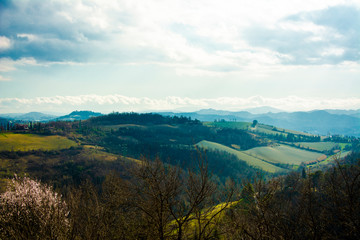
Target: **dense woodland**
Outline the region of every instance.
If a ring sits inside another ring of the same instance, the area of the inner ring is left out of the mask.
[[[248,165],[231,154],[221,151],[199,149],[193,145],[202,140],[213,141],[231,147],[234,143],[242,150],[273,144],[276,139],[268,138],[238,129],[206,127],[199,121],[184,117],[165,117],[155,114],[113,113],[84,121],[37,123],[28,124],[29,129],[11,130],[20,134],[62,135],[79,143],[78,147],[60,150],[0,151],[0,159],[6,168],[1,169],[1,179],[13,179],[13,183],[3,180],[0,201],[0,239],[358,239],[360,232],[360,157],[358,139],[347,138],[353,153],[342,159],[339,154],[334,156],[334,163],[315,170],[304,167],[286,174],[270,174]],[[84,146],[93,146],[114,157],[112,161],[101,161],[102,155],[91,155],[91,150]],[[338,141],[345,141],[344,137],[339,137]]]

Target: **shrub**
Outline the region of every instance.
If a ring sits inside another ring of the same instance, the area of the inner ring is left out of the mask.
[[[9,182],[6,192],[0,195],[0,239],[66,239],[66,235],[69,229],[68,217],[69,213],[65,202],[61,200],[61,196],[50,187],[37,181],[29,179],[28,177],[20,178],[16,176]]]

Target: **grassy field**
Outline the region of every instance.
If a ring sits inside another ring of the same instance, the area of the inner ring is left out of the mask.
[[[241,129],[245,130],[249,128],[250,127],[252,123],[246,122],[206,122],[204,123],[206,126],[213,127],[230,128],[237,129]]]
[[[285,170],[281,168],[273,165],[257,158],[249,155],[241,151],[238,151],[229,147],[224,146],[224,145],[208,141],[203,140],[196,145],[200,147],[207,149],[214,149],[227,152],[235,155],[239,158],[237,159],[244,161],[251,166],[256,167],[268,172],[273,173]]]
[[[307,148],[319,151],[328,151],[334,148],[335,147],[339,147],[342,151],[347,145],[351,145],[348,143],[343,143],[325,142],[298,142],[294,144],[297,145],[303,148]]]
[[[280,128],[262,124],[258,124],[253,130],[253,131],[261,133],[270,134],[274,135],[279,134],[284,135],[286,138],[289,133],[296,135],[313,136],[315,135],[307,133],[292,130],[281,128]]]
[[[307,148],[319,151],[325,151],[330,150],[334,147],[338,145],[338,143],[330,142],[296,142],[298,143],[294,143],[294,144],[303,148]]]
[[[309,161],[316,160],[324,154],[304,150],[284,145],[281,145],[273,147],[256,147],[244,152],[251,156],[262,159],[269,162],[276,163],[295,165],[299,165],[303,162],[307,162]]]
[[[280,128],[277,127],[276,129],[281,132],[290,133],[294,134],[295,135],[299,135],[310,136],[314,136],[314,134],[307,133],[293,130]]]
[[[263,124],[256,126],[257,127],[252,130],[255,132],[268,134],[275,135],[279,134],[280,135],[285,135],[283,136],[287,137],[287,133],[283,132],[274,131],[270,126],[262,125]]]
[[[8,133],[0,134],[0,151],[19,151],[42,150],[56,150],[65,149],[77,146],[75,142],[65,137],[54,135],[56,136],[45,136],[29,134],[20,134]]]

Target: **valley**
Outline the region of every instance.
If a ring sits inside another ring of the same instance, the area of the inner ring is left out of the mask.
[[[145,157],[151,159],[159,158],[163,162],[186,169],[192,166],[192,159],[200,152],[206,156],[211,171],[222,181],[229,177],[236,179],[248,178],[260,172],[266,176],[270,177],[274,174],[283,174],[304,169],[321,169],[332,162],[332,158],[337,155],[343,157],[351,153],[352,149],[356,148],[359,141],[356,137],[326,137],[277,127],[261,123],[225,121],[203,122],[183,116],[167,116],[150,113],[143,114],[133,113],[111,113],[111,114],[88,118],[84,120],[37,122],[28,124],[19,130],[3,130],[0,136],[0,156],[3,162],[7,162],[1,169],[3,179],[16,173],[31,174],[33,167],[25,166],[30,163],[36,163],[39,159],[33,155],[43,155],[53,164],[50,172],[57,171],[59,162],[65,163],[69,158],[81,167],[88,161],[100,163],[110,161],[122,167],[130,162],[134,163]],[[21,155],[21,171],[13,167],[9,171],[8,164],[10,155]],[[97,113],[85,112],[74,112],[68,116],[91,116]],[[86,178],[88,173],[83,172],[81,177]],[[45,178],[39,173],[41,169],[37,169],[40,178]],[[61,181],[54,177],[51,181]]]
[[[153,113],[113,113],[85,118],[93,114],[88,111],[83,119],[74,120],[74,114],[70,114],[63,120],[40,122],[24,122],[8,125],[11,129],[2,129],[0,136],[0,191],[5,192],[11,178],[29,177],[50,185],[58,192],[62,194],[70,209],[72,222],[71,229],[77,229],[76,236],[85,236],[91,227],[93,234],[99,234],[105,239],[116,234],[125,234],[136,239],[142,234],[156,236],[157,223],[164,222],[160,229],[170,238],[183,236],[200,239],[203,233],[213,237],[219,232],[232,238],[237,230],[233,229],[234,233],[229,232],[223,228],[233,228],[233,221],[251,221],[243,226],[248,231],[255,231],[252,224],[258,222],[250,217],[257,216],[257,209],[263,206],[256,203],[271,204],[271,208],[289,215],[301,205],[292,206],[288,201],[285,210],[277,209],[276,202],[283,202],[280,195],[273,195],[271,191],[290,197],[296,202],[302,201],[306,192],[306,181],[310,180],[324,191],[328,180],[324,180],[328,171],[337,171],[339,161],[354,161],[360,149],[359,138],[351,136],[322,136],[268,125],[254,120],[249,122],[224,121],[203,122],[183,116],[170,116]],[[288,189],[293,189],[297,195],[288,195]],[[250,210],[254,211],[251,216],[243,213]],[[108,222],[109,217],[117,223],[113,225]],[[115,232],[101,231],[103,227]],[[274,221],[277,217],[267,213]],[[255,191],[260,197],[253,198]],[[166,218],[159,217],[161,212]],[[90,219],[96,219],[95,225]],[[200,235],[193,229],[199,229]]]

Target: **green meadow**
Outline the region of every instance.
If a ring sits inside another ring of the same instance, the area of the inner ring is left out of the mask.
[[[245,161],[248,165],[259,168],[265,171],[272,173],[283,171],[285,170],[281,168],[269,163],[257,158],[250,155],[244,152],[236,150],[218,143],[217,143],[204,140],[197,144],[197,146],[202,148],[209,149],[224,151],[237,156],[239,160]]]
[[[299,165],[303,162],[306,162],[316,160],[324,154],[304,150],[284,145],[277,145],[279,146],[263,147],[258,147],[245,151],[249,155],[254,157],[259,158],[272,163],[277,163],[295,165]]]
[[[56,150],[65,149],[77,146],[77,143],[65,137],[56,135],[49,136],[45,136],[32,134],[24,134],[6,133],[2,133],[0,136],[0,151],[20,151],[43,150]]]
[[[326,142],[298,142],[294,144],[302,148],[307,148],[319,151],[328,151],[336,147],[337,147],[342,150],[348,145],[350,144],[348,143],[344,143]]]
[[[259,147],[254,148],[244,151],[239,151],[235,149],[214,142],[206,141],[201,141],[196,146],[207,149],[211,149],[223,151],[237,156],[239,160],[245,161],[246,163],[250,165],[271,173],[282,171],[286,170],[280,166],[282,165],[280,164],[293,166],[293,169],[296,169],[301,163],[306,162],[310,162],[318,160],[327,156],[323,154],[300,149],[284,145],[273,146]]]

